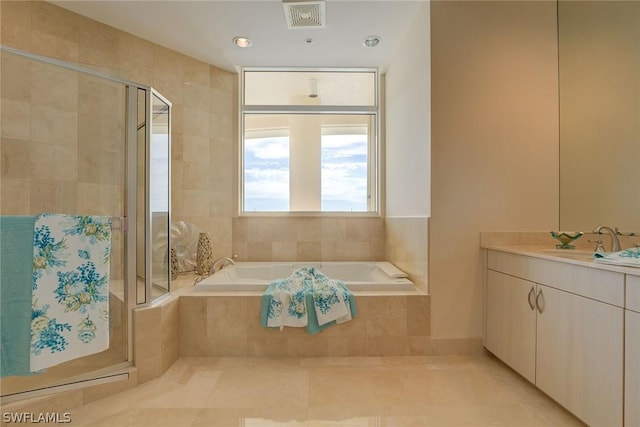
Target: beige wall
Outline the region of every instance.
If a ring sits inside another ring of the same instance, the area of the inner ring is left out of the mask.
[[[429,283],[432,296],[432,337],[467,338],[481,335],[482,275],[478,232],[485,230],[547,230],[557,227],[558,198],[557,131],[557,66],[555,2],[431,2],[432,149]],[[236,75],[43,2],[2,2],[2,44],[86,65],[155,87],[173,103],[172,164],[172,204],[174,221],[186,220],[212,233],[215,256],[229,254],[244,247],[248,259],[253,237],[232,236],[234,209],[235,152],[234,148]],[[306,255],[309,246],[316,256],[318,245],[327,247],[340,238],[317,236],[310,240],[303,233],[316,233],[314,226],[307,228],[308,218],[297,218],[278,237],[283,247],[257,249],[257,258]],[[339,233],[351,227],[356,234],[372,227],[375,233],[357,240],[363,244],[384,245],[385,226],[366,218],[351,220],[332,229]],[[235,221],[235,232],[240,233],[250,222],[258,234],[270,230],[272,218]],[[347,251],[338,244],[333,251],[320,249],[320,259],[334,259]],[[370,256],[377,258],[381,250],[375,248]],[[295,228],[296,237],[287,235]]]
[[[558,123],[556,13],[555,2],[535,1],[500,2],[465,2],[433,1],[431,5],[432,91],[432,216],[430,220],[429,285],[432,298],[432,339],[478,338],[482,333],[482,304],[483,264],[479,242],[479,231],[523,231],[556,229],[558,222]]]

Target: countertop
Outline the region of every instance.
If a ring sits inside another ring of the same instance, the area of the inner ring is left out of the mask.
[[[528,256],[593,268],[626,274],[640,276],[640,268],[633,267],[619,266],[593,262],[593,256],[594,252],[580,249],[571,250],[565,249],[558,249],[549,246],[533,245],[483,245],[482,249],[492,250],[522,255]]]

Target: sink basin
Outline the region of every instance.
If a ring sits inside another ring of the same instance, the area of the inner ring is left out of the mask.
[[[594,252],[589,250],[579,250],[557,249],[542,249],[536,252],[547,255],[576,260],[589,262],[593,261]]]

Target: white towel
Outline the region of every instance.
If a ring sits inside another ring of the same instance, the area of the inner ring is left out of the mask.
[[[318,322],[320,326],[335,320],[338,323],[343,323],[351,320],[351,314],[347,300],[344,295],[338,281],[329,278],[323,274],[313,270],[312,275],[313,295],[315,310]]]
[[[396,267],[392,264],[385,262],[381,263],[376,263],[377,267],[390,277],[395,278],[407,278],[408,274],[402,271]]]
[[[305,293],[304,279],[294,274],[288,278],[277,281],[273,290],[269,310],[269,315],[267,323],[268,327],[278,327],[281,329],[286,326],[293,327],[302,327],[307,326],[308,320]]]
[[[109,263],[111,243],[111,217],[42,214],[37,217],[34,227],[34,244],[30,368],[33,372],[77,358],[105,350],[109,347]]]
[[[636,247],[613,253],[604,254],[602,253],[594,253],[594,262],[599,263],[622,266],[635,267],[640,267],[640,247]]]

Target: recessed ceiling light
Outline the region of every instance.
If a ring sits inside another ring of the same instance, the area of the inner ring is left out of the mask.
[[[364,38],[362,42],[363,46],[370,48],[373,47],[377,46],[380,42],[380,38],[377,36],[375,36],[371,35],[373,36],[368,36]]]
[[[233,43],[237,46],[242,48],[246,48],[252,46],[252,44],[251,40],[246,37],[242,36],[238,36],[233,38]]]

